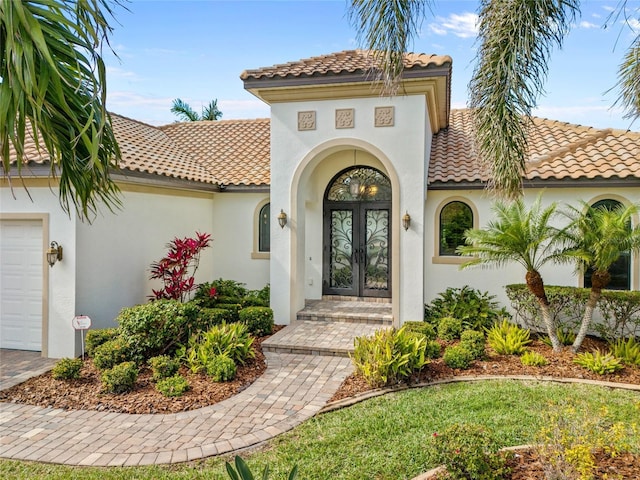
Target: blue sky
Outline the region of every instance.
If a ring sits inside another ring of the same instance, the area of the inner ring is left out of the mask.
[[[108,108],[113,112],[156,125],[171,123],[177,119],[170,111],[173,99],[181,98],[198,111],[212,99],[216,98],[224,119],[269,117],[269,107],[245,91],[239,77],[242,71],[360,47],[346,15],[347,0],[244,1],[198,0],[134,0],[117,10],[110,43],[119,58],[105,51],[107,68]],[[627,7],[632,14],[632,29],[608,17],[620,0],[582,0],[582,12],[561,50],[554,52],[546,85],[546,95],[540,99],[535,115],[585,125],[640,130],[640,121],[624,120],[619,109],[611,108],[616,98],[616,92],[606,92],[614,86],[617,66],[634,35],[640,34],[640,0],[628,0]],[[476,45],[475,24],[478,1],[436,0],[434,11],[424,19],[412,50],[423,53],[449,54],[453,59],[452,108],[464,108],[467,100],[467,86],[473,70]]]

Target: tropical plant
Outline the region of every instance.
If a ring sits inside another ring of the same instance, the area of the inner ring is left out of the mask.
[[[611,354],[625,363],[632,366],[640,366],[640,343],[635,338],[631,337],[626,340],[621,339],[610,344],[609,347]]]
[[[574,359],[574,363],[600,375],[616,372],[624,368],[624,367],[620,360],[610,353],[604,353],[599,350],[596,350],[591,352],[585,352],[577,354]]]
[[[204,106],[200,115],[192,109],[189,104],[178,98],[173,101],[171,112],[175,114],[179,118],[184,121],[214,121],[219,119],[222,117],[222,113],[217,106],[217,99],[212,100],[205,108]]]
[[[570,223],[561,233],[565,243],[564,260],[575,262],[577,272],[591,271],[591,289],[582,320],[574,342],[572,348],[574,352],[578,351],[591,326],[593,315],[604,288],[609,284],[611,277],[609,269],[624,252],[640,252],[640,225],[632,226],[632,219],[640,210],[640,205],[619,205],[610,209],[605,205],[594,207],[585,202],[581,202],[581,207],[568,206],[564,215],[570,219]]]
[[[522,365],[529,366],[534,366],[539,367],[544,366],[548,364],[548,360],[541,354],[534,351],[525,351],[520,358]]]
[[[224,463],[227,473],[232,480],[254,480],[255,477],[246,463],[240,456],[236,456],[234,461],[235,465],[235,469],[229,462]],[[288,476],[288,480],[296,480],[298,473],[298,468],[296,464],[290,472]],[[267,465],[264,469],[260,478],[263,480],[269,480],[269,469]]]
[[[530,209],[526,208],[523,199],[518,199],[509,203],[498,201],[494,206],[495,220],[490,221],[484,229],[471,229],[467,231],[466,238],[467,245],[457,248],[461,254],[476,257],[460,266],[464,268],[476,265],[494,265],[499,267],[512,262],[522,265],[526,271],[526,285],[537,300],[546,329],[555,351],[559,351],[561,346],[556,334],[556,327],[552,320],[542,277],[539,271],[542,266],[551,261],[556,260],[557,255],[554,250],[557,243],[558,232],[551,222],[556,213],[557,205],[554,203],[543,209],[540,194]]]
[[[496,323],[492,328],[487,331],[487,341],[490,347],[494,349],[498,354],[505,355],[522,355],[526,350],[526,346],[531,342],[530,337],[530,331],[527,329],[523,329],[517,325],[504,320],[500,323]]]
[[[407,378],[413,373],[418,371],[429,361],[425,358],[426,338],[422,335],[408,331],[403,327],[398,330],[392,329],[382,329],[375,332],[371,337],[355,337],[354,342],[355,348],[351,358],[357,372],[374,388],[396,383]]]
[[[155,300],[162,299],[174,299],[183,302],[187,299],[189,293],[197,288],[194,278],[199,265],[201,251],[210,246],[211,238],[210,234],[196,232],[196,238],[185,237],[181,239],[176,237],[165,246],[170,250],[161,260],[152,264],[150,279],[161,279],[165,285],[159,290],[152,290],[153,294],[150,298]]]
[[[120,206],[119,190],[109,174],[120,158],[120,153],[106,108],[106,69],[100,53],[111,31],[107,18],[113,16],[113,6],[119,3],[106,0],[90,0],[79,2],[56,0],[28,0],[18,1],[2,0],[0,4],[0,156],[4,176],[11,180],[14,172],[19,178],[28,158],[25,148],[25,138],[31,137],[44,151],[50,162],[50,175],[58,180],[60,205],[70,215],[72,205],[80,219],[88,219],[96,213],[99,201],[111,209]],[[15,154],[15,164],[11,159]]]
[[[479,32],[478,61],[469,85],[470,105],[473,109],[477,148],[480,158],[486,159],[491,180],[487,186],[508,197],[520,196],[527,151],[527,135],[532,112],[543,89],[552,50],[560,47],[580,11],[580,0],[481,0],[479,10]],[[357,33],[358,40],[371,50],[386,92],[392,94],[397,90],[403,74],[405,52],[410,51],[411,40],[418,32],[425,14],[435,2],[431,0],[350,0],[349,15]],[[620,66],[618,73],[619,96],[616,103],[626,109],[625,118],[640,119],[640,35],[635,37]],[[628,25],[632,25],[632,18],[627,11],[627,1],[621,1],[616,12],[609,20],[615,23],[622,16]]]

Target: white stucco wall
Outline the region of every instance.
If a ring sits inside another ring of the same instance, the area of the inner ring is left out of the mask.
[[[151,263],[160,259],[167,253],[166,244],[176,237],[181,238],[194,236],[196,231],[203,233],[213,233],[212,194],[191,194],[184,191],[155,188],[136,189],[132,191],[124,187],[122,197],[123,209],[112,213],[105,209],[92,223],[78,223],[77,232],[76,271],[77,279],[76,314],[90,315],[95,329],[115,326],[114,320],[121,308],[148,302],[153,288],[158,289],[162,287],[161,280],[149,280]],[[195,279],[197,284],[214,279],[213,250],[216,244],[214,240],[211,247],[202,251]]]
[[[427,225],[425,237],[426,249],[424,291],[425,301],[429,302],[448,287],[461,287],[467,285],[482,291],[490,291],[502,305],[510,306],[503,286],[515,283],[524,283],[526,273],[523,267],[515,264],[502,268],[472,267],[461,271],[458,264],[438,263],[446,260],[437,257],[438,225],[437,210],[440,205],[450,199],[466,200],[476,208],[478,213],[478,225],[481,229],[492,218],[491,209],[492,201],[483,190],[431,190],[427,192],[426,211]],[[566,204],[577,206],[580,199],[591,203],[604,198],[612,198],[625,203],[640,202],[640,188],[554,188],[546,189],[543,194],[543,206],[556,202],[561,207]],[[540,271],[546,285],[556,285],[579,286],[580,278],[576,275],[572,266],[549,264]],[[637,258],[632,258],[632,288],[636,290],[640,289],[640,263]],[[530,206],[541,191],[538,189],[525,189],[525,202]]]
[[[269,283],[269,254],[258,252],[257,237],[258,208],[270,199],[268,193],[223,192],[214,194],[212,227],[213,239],[213,279],[221,278],[238,281],[245,284],[250,289],[260,289]],[[272,206],[271,211],[271,222],[277,224],[276,218],[277,214]]]
[[[64,249],[64,259],[51,267],[46,266],[47,273],[44,277],[43,293],[44,301],[48,298],[48,311],[43,320],[43,330],[45,334],[43,341],[43,354],[53,358],[74,355],[76,342],[80,338],[72,327],[71,322],[75,314],[76,260],[76,242],[75,229],[77,222],[75,217],[69,218],[62,210],[58,201],[57,188],[49,189],[44,182],[39,182],[39,186],[30,186],[27,193],[17,181],[12,193],[10,188],[3,186],[0,190],[0,214],[4,217],[11,214],[13,218],[24,218],[28,215],[42,216],[48,220],[44,222],[43,235],[44,242],[47,246],[50,241],[56,241]],[[42,260],[46,262],[44,250]]]
[[[271,279],[272,305],[277,323],[289,323],[304,305],[305,297],[317,298],[320,292],[317,280],[321,277],[321,255],[317,252],[322,240],[322,197],[327,181],[342,169],[353,164],[353,150],[358,149],[358,164],[379,165],[381,170],[390,177],[393,187],[392,226],[392,285],[394,318],[415,318],[422,310],[423,244],[424,192],[425,165],[430,147],[431,137],[425,96],[416,96],[381,97],[273,104],[271,111],[271,185],[272,215],[282,209],[287,213],[289,222],[285,229],[272,225]],[[393,127],[374,127],[375,106],[393,106],[395,119]],[[337,129],[335,125],[335,109],[353,108],[355,112],[355,128]],[[300,111],[316,111],[316,126],[314,130],[299,131],[297,123]],[[411,229],[407,232],[401,231],[400,217],[407,211],[412,217]]]

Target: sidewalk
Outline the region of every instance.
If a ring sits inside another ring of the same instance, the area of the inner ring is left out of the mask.
[[[36,407],[22,404],[0,403],[0,427],[2,434],[0,445],[0,457],[15,459],[88,466],[144,465],[182,462],[230,452],[255,445],[291,429],[316,414],[327,402],[352,370],[349,358],[265,352],[268,368],[260,378],[244,391],[220,403],[197,410],[177,414],[155,415],[137,415],[88,411],[76,411]]]

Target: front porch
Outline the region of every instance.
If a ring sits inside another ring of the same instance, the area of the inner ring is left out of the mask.
[[[356,337],[372,335],[378,329],[391,327],[393,319],[392,312],[392,304],[386,299],[357,299],[350,297],[336,297],[326,296],[321,300],[306,300],[304,308],[297,313],[296,320],[262,343],[263,350],[272,352],[347,357],[354,349],[354,341]]]

